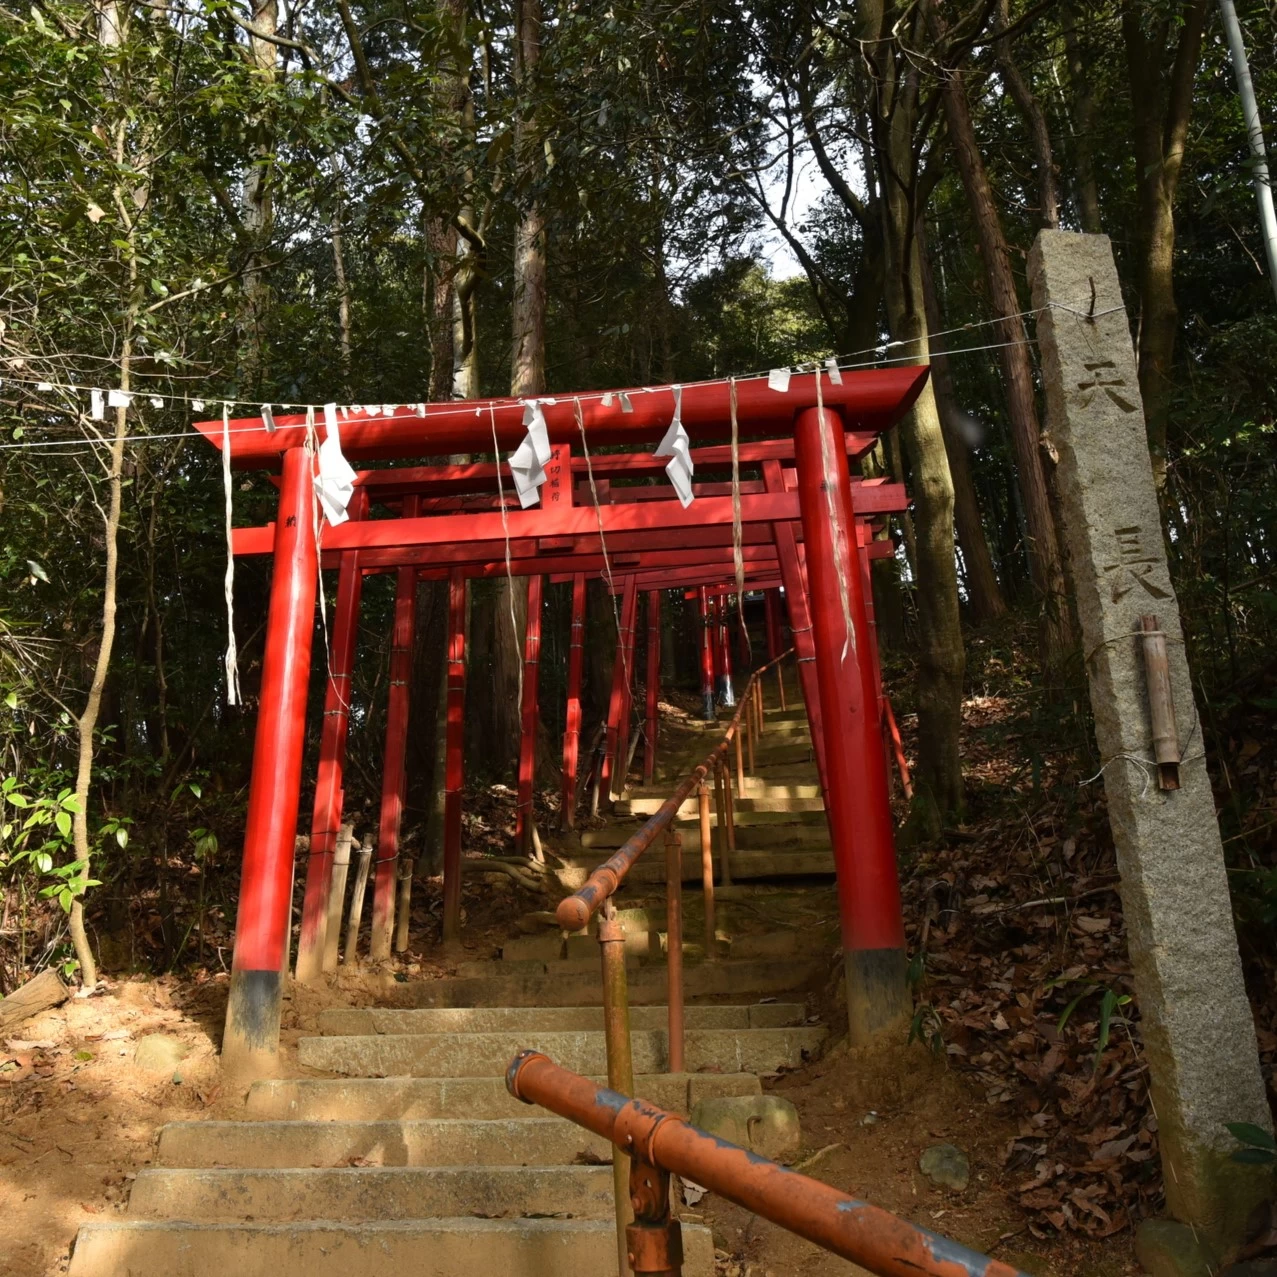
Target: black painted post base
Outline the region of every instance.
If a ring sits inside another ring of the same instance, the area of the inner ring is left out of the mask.
[[[222,1046],[222,1068],[228,1077],[248,1081],[275,1075],[277,1071],[281,1013],[282,983],[280,970],[260,971],[232,970],[226,1021]]]
[[[876,1041],[884,1034],[903,1030],[913,1014],[912,999],[907,980],[908,959],[904,949],[845,950],[844,963],[849,1020],[849,1040],[853,1046],[867,1045]]]
[[[715,697],[713,691],[705,691],[703,694],[703,708],[702,713],[703,721],[708,722],[715,722],[717,716],[715,704]]]

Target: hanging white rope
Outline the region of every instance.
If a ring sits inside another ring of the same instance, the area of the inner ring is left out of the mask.
[[[227,612],[228,639],[224,659],[227,688],[227,701],[230,706],[239,705],[242,701],[239,683],[234,616],[234,600],[233,494],[231,468],[231,450],[228,406],[223,404],[222,471],[224,492],[225,532],[227,555],[227,562],[224,580],[224,593]]]
[[[849,603],[848,583],[842,565],[845,560],[849,571],[859,570],[858,549],[848,545],[845,559],[843,548],[848,530],[839,527],[836,521],[834,495],[837,484],[836,469],[829,436],[823,421],[822,370],[818,367],[816,374],[817,410],[821,417],[820,432],[823,474],[828,518],[833,542],[835,574],[838,582],[839,596],[846,636],[839,661],[844,664],[850,651],[856,651],[856,636],[853,628]]]

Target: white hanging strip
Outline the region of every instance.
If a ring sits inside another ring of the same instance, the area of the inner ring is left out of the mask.
[[[108,392],[107,402],[109,407],[117,409],[120,408],[127,408],[132,404],[133,395],[129,392],[117,389],[113,389]]]
[[[330,524],[337,525],[348,520],[347,508],[353,496],[355,472],[342,453],[336,408],[336,404],[325,404],[324,409],[326,435],[319,447],[317,472],[314,479],[314,487],[325,516]]]
[[[790,385],[791,371],[788,367],[771,369],[768,374],[768,385],[771,390],[787,394]]]
[[[623,413],[633,413],[633,406],[629,395],[623,392],[618,392],[618,398],[620,403],[621,409]]]
[[[681,404],[682,386],[676,383],[672,388],[674,399],[674,413],[669,427],[654,454],[658,457],[666,456],[671,457],[665,469],[683,508],[687,508],[694,498],[691,483],[694,467],[690,452],[690,440],[681,421]]]
[[[154,409],[162,409],[164,405],[163,399],[159,396],[151,395],[149,399],[150,406]]]
[[[196,412],[202,412],[205,408],[205,402],[200,399],[193,399],[191,402],[192,409]]]
[[[228,405],[223,403],[222,472],[224,490],[225,528],[227,562],[224,580],[224,592],[227,611],[228,638],[224,659],[227,687],[227,701],[229,705],[239,705],[242,699],[239,685],[234,617],[233,492],[231,474],[231,449]]]
[[[105,417],[104,397],[102,391],[97,389],[90,389],[90,411],[91,419],[95,421],[103,421]]]
[[[277,428],[273,412],[273,404],[266,403],[261,406],[261,415],[264,426],[267,432],[271,434],[275,433]]]
[[[838,385],[842,384],[841,372],[838,366],[837,359],[834,355],[825,360],[825,366],[829,374],[831,384]]]
[[[554,399],[533,399],[523,401],[524,411],[523,423],[528,433],[509,459],[510,469],[521,507],[525,509],[540,502],[539,490],[546,480],[544,466],[550,460],[551,450],[542,405],[555,403]]]

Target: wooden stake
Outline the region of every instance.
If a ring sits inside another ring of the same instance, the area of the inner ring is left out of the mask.
[[[338,964],[341,921],[349,870],[351,847],[353,839],[353,824],[342,824],[335,842],[333,866],[327,910],[328,914],[322,965],[324,972],[335,971]]]
[[[1153,739],[1153,750],[1158,772],[1158,788],[1164,791],[1180,789],[1179,769],[1181,754],[1178,738],[1166,640],[1155,615],[1142,615],[1140,621]]]
[[[359,857],[346,932],[345,948],[343,956],[343,965],[353,965],[357,960],[357,948],[358,938],[373,852],[373,839],[368,836],[359,851]]]

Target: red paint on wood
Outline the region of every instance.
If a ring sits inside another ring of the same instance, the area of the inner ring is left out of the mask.
[[[645,717],[644,784],[652,784],[656,759],[660,671],[661,657],[661,590],[655,589],[647,592],[647,636],[645,686]]]
[[[466,594],[466,582],[460,572],[454,572],[449,581],[449,621],[445,755],[444,851],[443,855],[444,885],[442,937],[445,942],[455,942],[460,936],[462,830],[462,792],[464,781],[463,741],[464,737]]]
[[[535,760],[544,579],[541,575],[534,575],[528,580],[527,609],[523,663],[520,748],[518,767],[518,791],[516,811],[516,845],[523,854],[528,854],[532,847],[533,814],[532,809],[535,774]]]
[[[581,690],[583,667],[583,644],[586,598],[586,577],[583,571],[572,576],[573,587],[565,729],[563,741],[563,783],[561,815],[563,827],[570,829],[575,827],[575,813],[580,731],[582,717]]]

